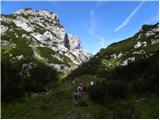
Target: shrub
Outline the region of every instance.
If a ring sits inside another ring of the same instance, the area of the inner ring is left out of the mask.
[[[123,118],[124,119],[132,118],[132,114],[134,113],[134,107],[133,103],[132,103],[125,101],[121,101],[119,102],[114,104],[113,107],[113,119],[118,119],[116,118],[121,119]]]
[[[53,70],[53,69],[48,66],[44,65],[46,64],[38,63],[38,65],[30,71],[30,78],[29,76],[26,88],[27,90],[35,92],[43,91],[45,90],[44,87],[45,86],[49,83],[53,81],[56,82],[58,78],[58,76],[57,72]]]
[[[16,97],[22,96],[23,94],[23,90],[25,85],[25,81],[22,79],[21,78],[19,74],[17,73],[19,73],[19,69],[13,68],[9,62],[4,62],[6,63],[2,63],[2,74],[1,87],[2,101],[8,102],[9,101],[15,98]]]
[[[121,81],[110,81],[112,82],[104,81],[105,80],[98,82],[92,87],[90,87],[89,91],[89,95],[92,100],[97,102],[104,103],[108,98],[108,100],[110,99],[114,99],[125,98],[128,91],[128,88],[125,82]]]
[[[9,101],[14,99],[18,97],[22,97],[25,93],[36,92],[40,92],[45,90],[45,86],[53,81],[56,82],[58,78],[58,73],[52,69],[48,66],[46,66],[46,65],[38,62],[36,67],[31,69],[31,71],[28,71],[30,76],[24,77],[23,73],[21,76],[21,67],[23,63],[15,64],[10,63],[12,62],[6,61],[2,61],[2,79],[1,83],[2,89],[1,94],[2,92],[2,101],[5,102],[9,102]]]

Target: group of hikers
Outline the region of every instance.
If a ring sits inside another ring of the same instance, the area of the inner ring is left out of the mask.
[[[76,107],[80,107],[80,101],[82,97],[82,93],[87,92],[88,88],[88,87],[93,85],[93,82],[90,82],[90,86],[89,84],[81,83],[76,87],[74,94],[74,106]]]

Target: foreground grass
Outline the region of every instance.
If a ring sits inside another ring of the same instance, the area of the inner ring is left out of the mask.
[[[2,118],[62,118],[64,117],[60,115],[65,115],[65,112],[72,108],[72,94],[70,88],[67,88],[63,90],[58,90],[60,88],[57,88],[58,92],[50,91],[48,92],[50,93],[43,93],[39,95],[33,96],[31,98],[24,100],[25,99],[16,101],[8,104],[3,104],[2,102]],[[66,90],[67,89],[69,90]]]
[[[51,89],[46,93],[42,93],[38,95],[35,95],[31,97],[24,99],[13,101],[11,103],[5,104],[7,103],[2,103],[2,118],[19,118],[23,119],[28,118],[68,118],[100,118],[149,118],[158,118],[159,114],[158,101],[158,96],[152,95],[153,94],[148,94],[141,96],[140,95],[136,96],[132,96],[126,99],[114,100],[110,102],[106,102],[104,105],[100,104],[98,104],[90,100],[88,94],[84,93],[82,98],[81,101],[81,106],[78,108],[73,107],[73,94],[74,88],[73,84],[65,83]]]

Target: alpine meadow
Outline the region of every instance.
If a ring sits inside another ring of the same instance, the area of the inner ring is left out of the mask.
[[[1,1],[1,59],[1,118],[4,119],[158,119],[159,117],[159,15],[159,1]]]

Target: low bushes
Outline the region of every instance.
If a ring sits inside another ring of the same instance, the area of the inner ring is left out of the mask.
[[[111,99],[114,99],[125,98],[128,91],[128,88],[125,82],[116,81],[110,82],[103,80],[102,82],[98,82],[92,87],[90,87],[89,91],[89,95],[92,100],[100,103],[105,103],[105,101],[107,101]]]
[[[9,102],[9,101],[22,96],[26,93],[34,92],[38,92],[45,91],[45,87],[50,83],[52,82],[56,82],[58,79],[58,73],[52,69],[48,66],[39,62],[36,63],[36,67],[35,67],[30,70],[25,71],[27,72],[28,76],[24,76],[24,73],[20,74],[21,72],[22,71],[20,66],[23,66],[18,64],[17,67],[11,63],[6,61],[3,61],[2,64],[2,77],[1,84],[2,88],[1,90],[2,98],[2,102]]]

